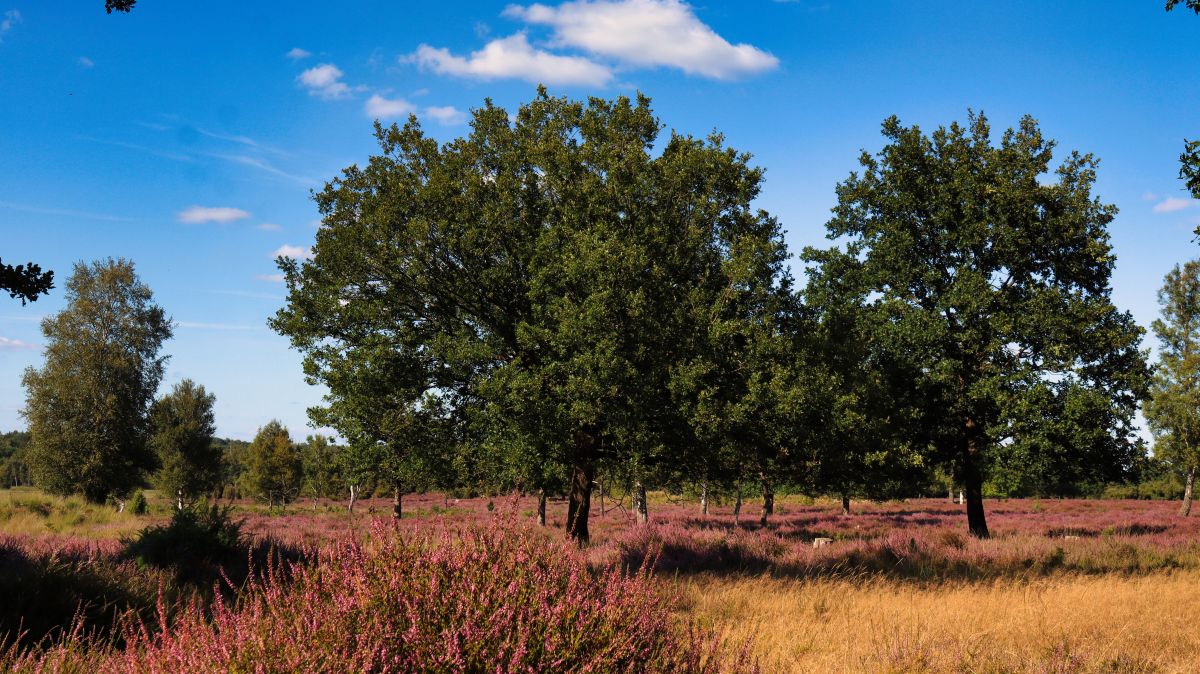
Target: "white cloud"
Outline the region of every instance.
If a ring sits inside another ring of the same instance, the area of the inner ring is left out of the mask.
[[[225,330],[242,331],[257,330],[257,326],[214,323],[186,321],[181,321],[176,324],[181,328],[190,329]]]
[[[298,47],[294,47],[285,54],[286,57],[293,60],[302,60],[312,55],[311,52]]]
[[[452,106],[432,106],[425,108],[424,115],[433,119],[442,125],[449,126],[458,125],[464,123],[467,119],[467,114]]]
[[[388,119],[404,117],[416,110],[415,106],[404,98],[391,99],[375,94],[366,101],[365,110],[368,117],[380,119]]]
[[[273,223],[262,223],[256,226],[257,229],[265,231],[278,231],[282,228],[281,225]]]
[[[177,219],[181,222],[195,224],[211,222],[222,223],[227,223],[250,217],[250,213],[241,209],[229,207],[212,207],[192,206],[177,213]]]
[[[503,14],[534,24],[552,27],[554,46],[580,49],[595,55],[615,59],[623,65],[645,67],[665,66],[678,68],[687,73],[722,80],[726,80],[774,69],[780,61],[772,54],[745,43],[731,44],[698,18],[689,5],[679,0],[576,0],[553,7],[537,3],[526,7],[510,5]]]
[[[289,173],[276,167],[269,162],[259,158],[243,155],[234,155],[218,153],[204,153],[208,156],[236,164],[251,167],[272,175],[290,180],[302,185],[310,186],[319,182],[310,177]]]
[[[1189,208],[1200,205],[1200,200],[1190,199],[1184,198],[1168,197],[1154,206],[1152,210],[1156,213],[1168,213],[1180,211]]]
[[[14,8],[5,12],[2,19],[0,19],[0,39],[15,25],[22,23],[22,16],[20,12]]]
[[[309,94],[326,99],[335,99],[344,97],[350,93],[350,89],[341,79],[345,73],[334,65],[329,63],[319,65],[304,71],[297,77],[297,81],[308,90]]]
[[[284,244],[270,254],[272,258],[283,257],[293,258],[301,260],[310,259],[313,257],[312,249],[288,244]]]
[[[78,65],[86,69],[94,68],[95,64],[91,59],[85,56],[80,56],[77,61]]]
[[[1160,198],[1156,193],[1147,191],[1142,194],[1141,198],[1145,201],[1156,201]]]
[[[18,339],[12,339],[0,336],[0,351],[7,350],[32,350],[37,348],[36,346],[22,341]]]
[[[607,84],[614,76],[608,67],[579,56],[563,56],[532,48],[523,32],[508,37],[492,40],[481,49],[465,57],[455,55],[445,48],[435,48],[423,43],[408,59],[436,73],[487,80],[502,78],[517,78],[550,85],[564,85],[573,84],[599,86]]]
[[[283,283],[285,279],[282,274],[269,274],[265,275],[256,275],[255,280],[267,282],[278,283]]]

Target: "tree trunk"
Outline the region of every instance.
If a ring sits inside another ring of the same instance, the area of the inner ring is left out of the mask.
[[[760,526],[766,527],[769,515],[773,514],[774,506],[774,495],[773,488],[769,480],[764,474],[760,473],[760,481],[762,486],[763,498],[762,508],[760,514]]]
[[[646,493],[644,485],[641,481],[636,481],[634,489],[634,509],[636,522],[643,525],[648,523],[648,509]]]
[[[1193,497],[1193,489],[1196,470],[1196,466],[1190,467],[1186,479],[1183,500],[1180,511],[1180,515],[1186,517],[1190,515]]]
[[[739,480],[736,487],[736,494],[734,508],[733,510],[735,527],[739,526],[740,520],[740,513],[742,506],[742,495],[741,484]]]
[[[183,511],[183,493],[182,489],[178,489],[176,494],[177,500],[177,511]]]
[[[398,520],[402,518],[402,485],[397,481],[394,485],[394,493],[392,514],[393,518]]]
[[[842,506],[842,514],[846,516],[850,515],[851,511],[850,510],[851,503],[850,498],[848,495],[843,494],[841,498]]]
[[[566,531],[568,536],[582,546],[588,543],[590,539],[588,524],[589,520],[591,491],[595,475],[595,456],[597,440],[594,434],[586,431],[579,431],[575,433],[574,446],[574,454],[571,469],[570,483],[568,489],[568,509],[566,523]]]
[[[703,483],[701,491],[701,505],[702,515],[707,516],[709,513],[709,505],[707,483]]]
[[[605,496],[604,492],[603,483],[597,479],[596,486],[599,493],[599,510],[598,515],[603,517],[605,513],[605,504],[604,500]]]
[[[357,495],[358,489],[357,485],[351,484],[349,487],[349,493],[350,493],[348,505],[348,512],[353,513],[354,509],[357,499],[358,493]]]
[[[948,488],[948,501],[953,504],[955,501],[955,497],[952,485],[951,487]]]
[[[547,499],[545,489],[540,489],[538,493],[537,520],[538,527],[546,527],[546,505]]]
[[[978,465],[978,451],[976,439],[969,436],[964,446],[963,457],[963,478],[966,501],[969,532],[974,537],[984,539],[989,538],[989,533],[986,521],[982,493],[983,480]],[[973,422],[968,421],[967,427],[969,432],[973,427]]]

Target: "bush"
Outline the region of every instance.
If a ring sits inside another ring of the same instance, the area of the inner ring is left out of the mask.
[[[173,570],[179,582],[195,585],[202,585],[219,579],[223,568],[245,563],[250,545],[243,539],[240,523],[232,519],[229,506],[201,505],[176,511],[168,524],[148,527],[140,532],[137,537],[126,542],[123,556],[141,565]]]
[[[49,651],[0,654],[0,667],[15,671],[74,670],[86,667],[93,672],[219,672],[240,671],[306,673],[337,671],[373,672],[516,673],[618,672],[702,674],[756,672],[745,651],[728,655],[720,638],[675,616],[673,603],[659,591],[645,571],[631,575],[615,570],[593,573],[581,553],[563,541],[550,542],[535,529],[519,527],[510,519],[487,528],[404,537],[392,526],[377,523],[368,541],[333,546],[316,565],[294,570],[291,583],[281,584],[277,572],[252,582],[238,601],[189,606],[161,632],[143,631],[135,624],[128,629],[129,643],[122,652],[70,638]]]
[[[149,509],[148,503],[143,491],[138,489],[133,495],[130,501],[130,509],[133,514],[138,515],[144,515],[148,513]]]
[[[172,589],[160,573],[139,569],[129,563],[122,563],[92,550],[82,548],[74,550],[29,549],[28,544],[12,540],[0,540],[0,622],[0,644],[30,645],[46,639],[60,637],[74,624],[77,630],[106,639],[116,634],[113,627],[131,610],[147,618],[152,616],[161,590],[169,601]],[[0,661],[0,672],[5,669]]]

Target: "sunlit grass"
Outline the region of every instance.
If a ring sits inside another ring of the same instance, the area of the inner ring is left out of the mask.
[[[752,637],[764,671],[853,674],[994,672],[999,673],[1127,674],[1142,673],[1180,674],[1200,672],[1200,573],[1190,571],[1133,577],[1117,575],[1093,576],[1068,575],[1030,581],[958,582],[919,584],[875,578],[852,580],[788,580],[763,577],[735,579],[707,576],[669,581],[688,602],[688,614],[736,639]]]
[[[91,504],[76,496],[64,498],[52,496],[33,488],[0,489],[0,533],[15,536],[37,536],[55,535],[101,539],[118,539],[132,534],[147,525],[148,518],[128,512],[119,512],[115,506],[107,504]]]

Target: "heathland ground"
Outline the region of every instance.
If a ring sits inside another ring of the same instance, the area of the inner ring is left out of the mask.
[[[635,525],[624,501],[593,502],[595,525],[592,544],[581,552],[559,541],[566,504],[551,501],[545,530],[533,525],[536,499],[511,496],[465,499],[425,493],[405,498],[403,519],[392,522],[390,501],[364,500],[351,515],[341,503],[322,500],[296,502],[281,510],[246,502],[231,503],[246,539],[290,551],[294,558],[321,559],[324,552],[395,530],[399,541],[489,528],[500,537],[485,544],[508,549],[503,532],[516,530],[525,540],[509,551],[521,557],[534,549],[575,560],[598,577],[649,568],[651,590],[669,605],[676,622],[718,634],[734,660],[757,661],[762,672],[1004,672],[1107,673],[1200,672],[1200,519],[1178,517],[1176,502],[1125,500],[1000,500],[989,502],[994,537],[980,541],[965,535],[962,507],[940,498],[877,503],[853,502],[851,515],[842,515],[839,503],[793,496],[780,499],[765,529],[758,524],[757,504],[746,503],[736,526],[731,502],[714,503],[706,516],[695,501],[652,494],[650,525]],[[151,493],[149,514],[137,515],[21,489],[0,491],[0,551],[34,560],[56,560],[40,579],[88,574],[93,602],[100,595],[109,605],[83,614],[103,633],[105,611],[151,610],[138,602],[157,602],[157,588],[178,584],[177,576],[131,559],[128,546],[141,528],[167,522],[170,504]],[[83,662],[76,658],[120,651],[115,639],[71,644],[69,657],[28,650],[25,663]],[[61,632],[50,628],[41,649],[61,640]],[[87,588],[67,595],[88,602]],[[60,630],[79,618],[67,611]],[[35,616],[45,626],[54,616]],[[815,548],[817,538],[833,541]]]

